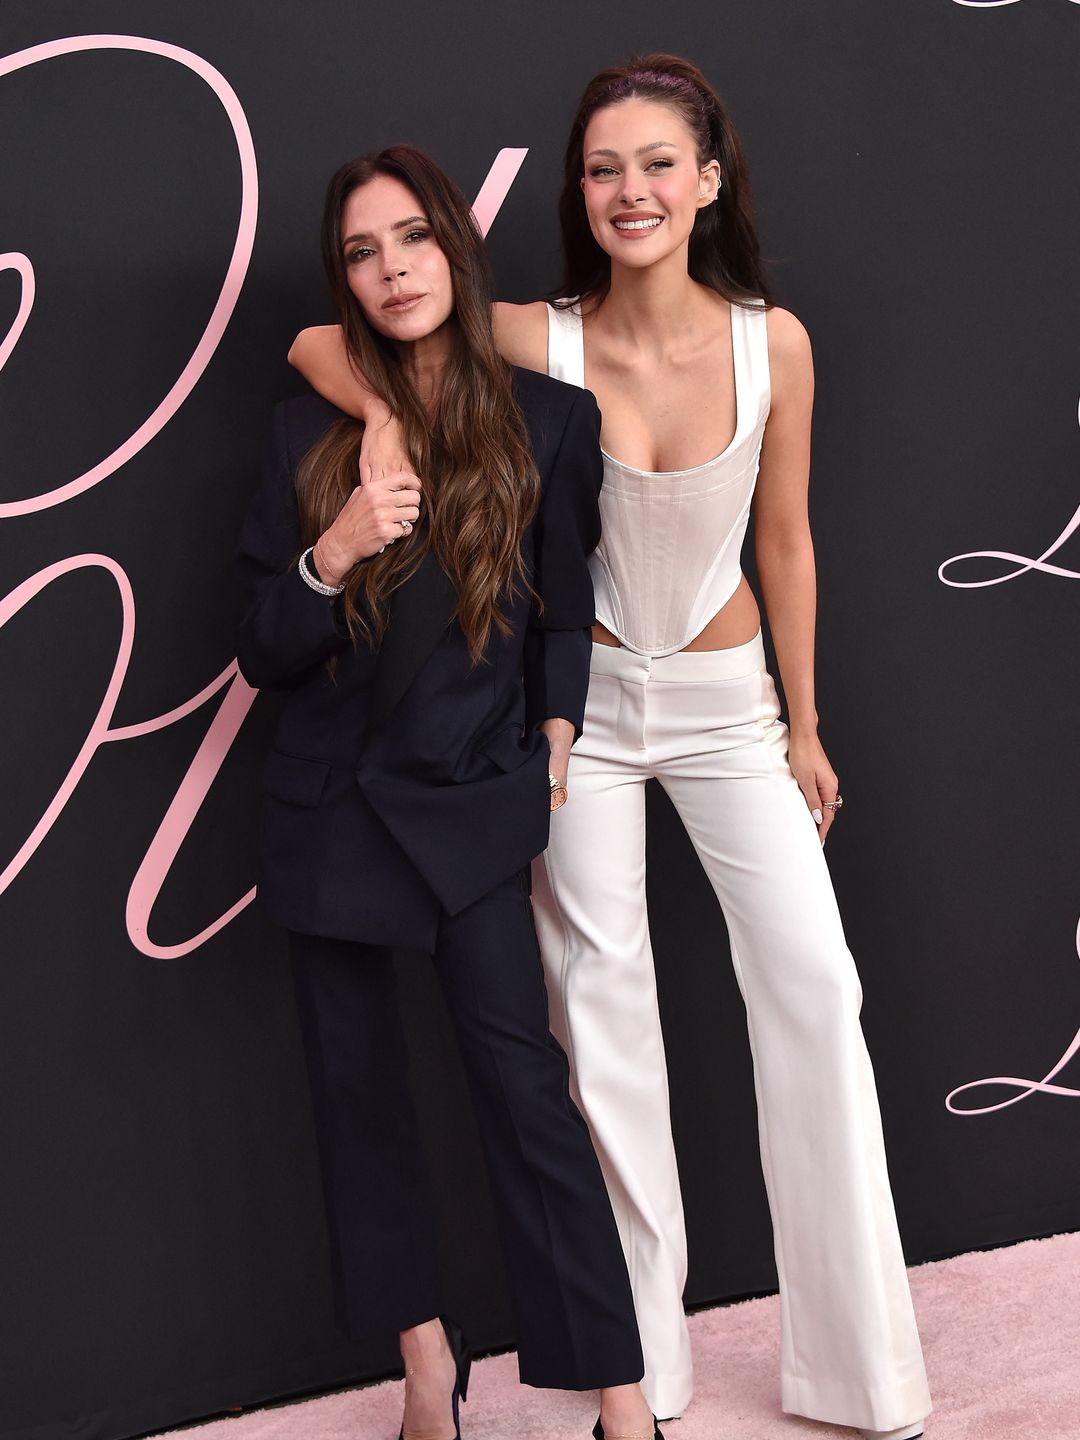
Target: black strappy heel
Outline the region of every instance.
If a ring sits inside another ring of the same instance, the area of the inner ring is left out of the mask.
[[[606,1440],[604,1429],[599,1416],[592,1432],[593,1440]],[[665,1440],[654,1415],[653,1419],[654,1429],[653,1440]]]
[[[461,1440],[459,1405],[466,1400],[472,1360],[471,1350],[462,1330],[451,1318],[440,1316],[439,1318],[447,1338],[448,1344],[455,1363],[455,1384],[452,1396],[453,1419],[455,1424],[455,1440]],[[397,1440],[405,1440],[403,1423]]]

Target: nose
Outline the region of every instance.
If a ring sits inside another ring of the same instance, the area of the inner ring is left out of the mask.
[[[644,198],[644,186],[641,176],[632,174],[628,170],[624,175],[620,189],[619,200],[621,204],[633,205]]]
[[[386,262],[384,268],[384,279],[387,283],[391,283],[397,280],[403,279],[407,273],[407,269],[398,258],[391,262]]]

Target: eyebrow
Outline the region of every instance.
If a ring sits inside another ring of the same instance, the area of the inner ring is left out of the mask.
[[[390,227],[394,233],[417,223],[428,224],[427,218],[419,214],[397,221]],[[367,232],[359,232],[343,238],[341,242],[343,246],[371,238]]]
[[[634,155],[638,156],[662,148],[676,148],[673,142],[657,141],[641,147],[634,151]],[[602,156],[619,159],[618,152],[610,149],[599,148],[589,152],[585,158],[588,159],[594,156]]]

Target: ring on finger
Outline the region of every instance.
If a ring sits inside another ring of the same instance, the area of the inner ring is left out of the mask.
[[[832,801],[823,802],[823,808],[834,811],[837,811],[843,808],[844,800],[841,794],[837,792],[836,798]]]
[[[403,519],[399,522],[400,524],[404,535],[409,535],[413,529],[413,523],[407,519]]]

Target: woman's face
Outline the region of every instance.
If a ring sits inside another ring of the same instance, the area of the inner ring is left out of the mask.
[[[450,264],[435,238],[425,212],[413,190],[394,177],[379,175],[350,193],[343,208],[341,225],[343,258],[349,287],[374,330],[398,342],[414,342],[429,336],[445,324],[455,308]]]
[[[720,168],[715,159],[700,167],[694,135],[675,108],[658,101],[634,98],[597,110],[590,119],[584,134],[582,188],[590,226],[599,245],[618,263],[645,268],[686,245],[699,209],[715,200]]]

